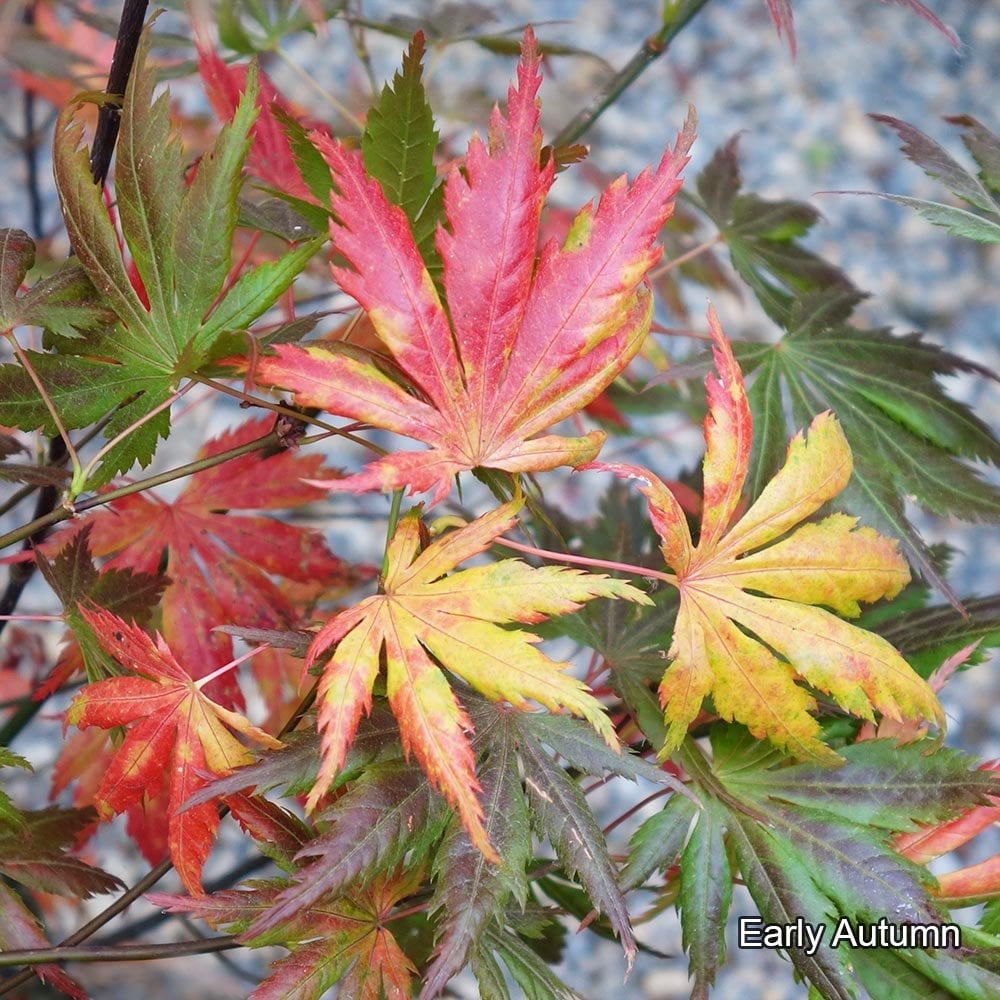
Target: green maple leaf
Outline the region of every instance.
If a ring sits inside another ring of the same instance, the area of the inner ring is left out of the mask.
[[[370,109],[362,136],[361,149],[366,171],[379,182],[388,201],[402,209],[412,227],[415,243],[432,277],[439,281],[443,265],[434,243],[434,237],[443,207],[444,187],[437,184],[437,173],[433,159],[438,139],[432,112],[422,84],[423,32],[417,32],[392,83],[384,86],[377,104]]]
[[[679,899],[696,987],[693,997],[705,997],[722,957],[722,931],[729,902],[719,882],[729,877],[727,853],[738,869],[767,924],[794,924],[797,918],[827,928],[815,954],[793,947],[787,951],[797,971],[827,1000],[855,998],[860,984],[854,970],[859,954],[842,941],[832,947],[832,926],[843,917],[853,922],[934,925],[944,919],[926,889],[932,878],[925,870],[904,860],[892,849],[892,835],[952,817],[996,792],[996,775],[973,769],[974,761],[958,751],[941,748],[930,754],[924,742],[900,746],[891,741],[867,741],[841,749],[845,764],[834,770],[811,764],[789,764],[782,753],[758,741],[740,726],[718,725],[713,728],[711,765],[693,743],[686,744],[680,757],[705,808],[694,814],[678,799],[667,804],[666,819],[651,816],[634,836],[625,885],[633,885],[656,869],[674,864],[693,814],[695,826],[681,854]]]
[[[485,806],[485,830],[498,855],[498,861],[492,864],[472,842],[459,822],[453,820],[433,864],[436,886],[430,909],[442,913],[437,930],[437,942],[434,959],[425,976],[424,997],[438,996],[449,980],[462,969],[488,926],[501,920],[505,904],[512,897],[520,907],[524,907],[528,892],[526,868],[531,859],[531,838],[527,804],[517,765],[516,726],[510,713],[497,712],[488,740],[488,756],[478,774]]]
[[[256,82],[252,72],[232,122],[222,129],[212,149],[201,159],[195,179],[185,187],[180,140],[170,134],[169,94],[153,99],[155,72],[145,64],[151,40],[146,29],[124,99],[117,156],[116,207],[137,280],[129,272],[99,187],[91,178],[87,152],[79,147],[82,130],[73,120],[72,104],[59,116],[53,157],[55,178],[69,235],[81,267],[119,321],[96,337],[84,341],[51,334],[48,341],[59,353],[27,352],[28,361],[67,428],[86,426],[116,409],[104,432],[112,438],[139,421],[145,421],[112,449],[88,484],[74,483],[74,489],[93,488],[138,461],[146,465],[169,426],[168,411],[150,415],[172,395],[182,381],[238,346],[237,331],[243,331],[273,303],[314,254],[321,240],[310,240],[244,274],[228,288],[232,241],[238,217],[237,199],[255,117]],[[56,434],[56,427],[28,371],[19,365],[0,366],[0,423]]]
[[[757,431],[748,482],[755,496],[781,463],[786,435],[828,408],[837,413],[854,456],[854,474],[839,501],[878,530],[900,538],[907,556],[923,575],[951,598],[952,594],[934,564],[931,553],[904,510],[903,497],[909,497],[926,510],[972,521],[1000,520],[1000,490],[983,480],[969,462],[977,460],[1000,466],[1000,444],[989,429],[967,406],[948,397],[937,378],[965,371],[983,374],[983,369],[914,335],[898,338],[885,329],[861,329],[847,322],[858,296],[841,290],[829,290],[796,300],[788,311],[785,336],[774,345],[743,347],[738,354],[748,374],[756,370],[756,379],[748,395]]]
[[[425,774],[416,766],[397,759],[389,759],[369,766],[357,781],[329,807],[314,817],[328,824],[326,831],[311,841],[299,852],[299,860],[311,859],[299,868],[295,879],[258,918],[252,928],[252,934],[263,934],[311,906],[325,896],[337,897],[366,884],[375,876],[389,872],[407,856],[411,865],[422,860],[443,831],[448,817]]]
[[[717,150],[696,181],[697,196],[695,201],[716,225],[728,249],[733,267],[754,293],[770,316],[777,321],[784,315],[791,300],[797,295],[830,287],[853,290],[852,284],[843,272],[804,247],[800,241],[819,220],[820,214],[807,203],[789,200],[773,201],[743,191],[737,153],[738,135]]]
[[[157,905],[172,912],[188,913],[234,932],[242,932],[243,942],[252,947],[281,945],[291,953],[272,964],[270,975],[253,991],[254,1000],[287,1000],[292,997],[319,998],[332,985],[340,983],[340,995],[360,1000],[379,1000],[383,997],[409,998],[416,969],[397,941],[387,923],[399,901],[419,890],[424,875],[421,866],[411,866],[406,870],[377,875],[349,895],[325,897],[264,934],[245,930],[274,903],[287,882],[278,879],[255,883],[248,888],[223,891],[204,898],[179,897],[159,892],[148,896]]]
[[[971,116],[956,116],[945,119],[964,128],[963,141],[980,168],[978,177],[969,172],[935,141],[911,125],[889,115],[876,114],[869,116],[893,128],[904,142],[902,149],[905,155],[924,170],[927,175],[940,181],[956,196],[966,202],[968,210],[940,202],[879,192],[853,191],[843,193],[869,194],[913,208],[926,220],[945,229],[952,234],[987,243],[1000,243],[1000,138]]]

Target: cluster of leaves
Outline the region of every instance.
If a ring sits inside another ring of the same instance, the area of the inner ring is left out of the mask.
[[[692,113],[656,167],[615,180],[554,239],[545,204],[557,173],[585,152],[571,143],[543,146],[538,95],[544,48],[525,30],[514,84],[458,162],[438,168],[438,132],[422,79],[425,38],[418,33],[355,141],[306,125],[257,66],[232,66],[202,42],[195,62],[222,127],[192,168],[155,75],[147,28],[123,101],[113,198],[92,179],[74,102],[56,123],[53,170],[75,259],[28,283],[37,248],[21,230],[0,230],[0,321],[14,357],[0,371],[0,476],[64,498],[2,541],[35,543],[9,561],[22,576],[36,565],[60,602],[67,642],[33,704],[75,685],[52,791],[72,795],[73,808],[22,809],[0,792],[0,943],[67,995],[83,996],[33,916],[34,890],[83,898],[123,886],[76,856],[87,835],[117,814],[156,872],[173,866],[186,892],[149,895],[165,911],[190,914],[225,932],[205,945],[285,948],[252,996],[318,997],[336,983],[346,997],[436,997],[468,966],[485,997],[574,997],[555,974],[567,916],[620,943],[630,967],[639,949],[628,891],[652,892],[651,913],[677,905],[695,997],[706,997],[724,960],[724,925],[739,878],[768,922],[945,924],[951,906],[1000,898],[997,860],[935,881],[925,866],[996,819],[997,770],[941,745],[945,717],[935,694],[951,673],[1000,643],[1000,595],[962,602],[904,510],[905,497],[936,513],[996,521],[1000,496],[969,463],[1000,463],[1000,445],[984,422],[942,390],[938,376],[982,368],[920,340],[848,322],[862,293],[799,241],[818,218],[810,207],[743,192],[735,142],[727,143],[692,181],[686,231],[708,226],[782,335],[774,344],[732,344],[710,309],[711,357],[649,379],[636,359],[650,352],[657,240],[673,212],[696,129]],[[1000,913],[993,902],[956,950],[863,951],[839,942],[787,952],[796,972],[823,998],[873,996],[997,996]],[[618,408],[623,380],[648,382],[648,398],[682,405],[658,384],[707,372],[702,469],[670,483],[642,465],[599,459],[612,427],[629,442],[641,433]],[[996,226],[997,139],[976,121],[962,118],[978,179],[911,127],[891,119],[912,157],[977,210],[922,206],[928,217],[981,240]],[[298,509],[299,520],[331,493],[393,493],[380,571],[335,555],[319,533],[274,512]],[[202,442],[190,464],[133,480],[171,431],[172,405],[196,385],[273,411]],[[613,854],[581,779],[645,781],[651,806],[622,859]],[[263,877],[206,892],[203,871],[226,813],[272,869]],[[308,267],[359,305],[346,327],[296,312],[297,279]],[[247,27],[230,3],[219,27],[238,54],[269,46],[298,24],[294,18]],[[604,470],[639,487],[613,482],[592,519],[553,499],[566,468],[596,491]],[[313,445],[333,437],[378,456],[353,474],[329,468]],[[62,461],[11,462],[31,431],[63,441]],[[664,38],[704,4],[665,4]],[[791,4],[767,1],[777,28],[792,37]],[[564,662],[538,648],[557,637],[578,647]],[[4,729],[8,740],[32,717],[29,701]],[[84,462],[86,442],[102,431],[109,441]],[[709,281],[728,273],[706,248]],[[424,492],[439,518],[404,500]],[[587,431],[584,420],[611,413],[614,423]],[[18,340],[34,327],[45,332],[32,350]],[[0,746],[0,767],[28,764]],[[173,497],[153,488],[187,477]]]

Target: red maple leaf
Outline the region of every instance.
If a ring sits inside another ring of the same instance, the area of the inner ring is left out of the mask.
[[[278,92],[265,72],[259,70],[257,104],[259,113],[252,130],[252,143],[247,163],[255,175],[268,184],[294,197],[311,202],[317,201],[303,178],[292,151],[289,139],[273,112],[275,107],[293,117],[297,117],[293,109]],[[211,46],[198,41],[198,68],[206,90],[206,95],[219,119],[224,122],[231,121],[246,86],[247,66],[229,66]]]
[[[81,610],[106,651],[139,675],[115,677],[89,684],[71,703],[65,721],[84,729],[92,725],[104,729],[127,725],[127,734],[112,758],[98,788],[94,804],[106,818],[140,802],[166,795],[169,801],[167,839],[171,859],[189,893],[202,893],[200,875],[219,822],[215,805],[206,802],[181,810],[192,794],[207,783],[206,773],[225,774],[238,766],[253,762],[253,753],[233,735],[233,730],[264,746],[279,748],[281,743],[253,725],[243,716],[225,708],[209,699],[158,634],[155,641],[140,629],[101,608]]]
[[[589,204],[578,213],[562,248],[549,241],[536,258],[541,210],[555,173],[552,156],[542,165],[539,121],[539,54],[530,29],[525,36],[516,87],[509,88],[507,116],[494,109],[487,144],[475,136],[461,169],[453,169],[444,187],[447,228],[438,228],[436,243],[443,265],[444,304],[431,278],[403,210],[389,203],[380,184],[366,173],[361,154],[315,132],[311,136],[331,169],[337,192],[332,196],[334,248],[351,266],[333,269],[339,284],[366,309],[378,336],[411,386],[401,385],[370,360],[315,344],[305,348],[281,344],[257,369],[262,381],[293,390],[299,404],[316,406],[428,444],[431,451],[390,453],[355,475],[319,483],[331,489],[356,491],[408,487],[411,493],[432,490],[434,503],[448,494],[454,473],[479,467],[521,472],[580,465],[596,456],[605,436],[596,430],[578,439],[540,433],[587,406],[627,365],[639,350],[650,326],[654,304],[644,277],[660,257],[652,242],[671,212],[695,129],[692,117],[655,171],[645,171],[630,185],[623,176],[607,187],[596,210]]]
[[[91,552],[97,556],[113,556],[106,566],[156,574],[166,549],[166,572],[170,580],[162,601],[162,632],[181,662],[190,667],[196,680],[233,659],[232,638],[212,629],[229,622],[258,628],[279,628],[297,624],[300,616],[286,586],[278,587],[271,576],[332,590],[362,576],[330,554],[319,534],[261,515],[237,515],[238,510],[273,510],[304,504],[325,496],[321,490],[302,481],[324,473],[321,455],[303,456],[287,450],[265,458],[254,452],[194,474],[181,494],[172,503],[149,491],[119,499],[83,523],[91,525]],[[250,421],[209,441],[198,453],[199,460],[249,442],[267,433],[271,420],[265,418]],[[227,674],[208,691],[229,705],[243,703],[233,674]]]

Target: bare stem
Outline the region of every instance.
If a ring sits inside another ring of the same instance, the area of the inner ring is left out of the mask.
[[[708,0],[669,0],[664,5],[663,23],[658,31],[647,38],[626,65],[614,76],[591,104],[576,115],[560,132],[553,141],[554,146],[566,145],[578,141],[607,109],[611,107],[647,68],[664,54],[673,40],[698,12],[707,4]]]
[[[724,240],[723,234],[719,232],[714,236],[677,257],[665,262],[650,272],[648,277],[652,279],[661,276],[706,252]]]
[[[80,944],[120,913],[125,910],[142,895],[150,889],[173,868],[169,859],[165,859],[132,887],[95,917],[64,940],[58,947],[74,947]],[[9,995],[31,980],[35,973],[33,969],[29,967],[0,985],[0,997]],[[7,953],[1,957],[7,958],[11,953]]]
[[[194,380],[219,392],[240,400],[248,405],[258,407],[325,430],[327,434],[341,437],[355,444],[368,449],[383,457],[387,451],[362,438],[357,437],[345,428],[338,428],[308,413],[256,397],[210,378],[202,376],[193,376]]]
[[[522,544],[503,538],[499,538],[493,543],[540,558],[565,562],[578,565],[607,569],[664,581],[677,587],[677,579],[675,575],[631,564],[551,551]]]
[[[175,958],[187,955],[207,954],[242,947],[235,935],[157,944],[136,944],[73,946],[62,945],[44,949],[28,949],[0,952],[0,967],[19,965],[36,965],[65,962],[93,962],[144,961]],[[0,995],[8,991],[6,982],[0,990]]]

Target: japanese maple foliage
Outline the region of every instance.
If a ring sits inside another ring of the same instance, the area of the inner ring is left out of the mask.
[[[399,901],[419,889],[424,873],[418,866],[375,878],[367,888],[352,896],[330,897],[302,911],[296,920],[265,934],[246,933],[247,925],[274,903],[284,885],[277,880],[245,890],[216,893],[209,901],[156,893],[149,899],[170,912],[186,913],[243,934],[247,943],[254,947],[281,944],[293,952],[273,965],[271,974],[250,995],[249,1000],[277,1000],[297,996],[319,996],[336,983],[355,1000],[400,1000],[412,996],[416,969],[386,923]]]
[[[927,544],[907,508],[996,523],[1000,498],[984,467],[1000,467],[1000,442],[982,415],[949,394],[941,376],[995,374],[916,335],[863,327],[850,315],[865,293],[801,239],[820,217],[809,204],[758,197],[743,184],[735,139],[708,155],[673,219],[694,135],[693,112],[656,167],[613,181],[579,139],[643,69],[668,50],[680,81],[685,57],[673,39],[710,0],[663,3],[636,56],[544,147],[540,122],[541,60],[581,58],[573,44],[455,25],[478,6],[425,17],[384,86],[373,32],[398,43],[400,24],[342,4],[357,71],[305,111],[278,90],[292,32],[325,32],[323,4],[304,5],[224,3],[213,26],[207,4],[171,16],[172,73],[189,73],[217,114],[191,122],[156,74],[163,24],[117,40],[115,66],[135,65],[99,103],[102,126],[120,127],[113,181],[96,182],[76,106],[60,109],[51,165],[74,258],[58,263],[23,229],[0,228],[0,484],[8,586],[0,594],[0,633],[21,601],[51,588],[49,621],[69,636],[57,661],[34,622],[17,623],[0,655],[0,997],[20,990],[33,974],[83,1000],[90,977],[67,962],[266,948],[253,998],[435,1000],[466,969],[489,1000],[574,998],[567,924],[618,943],[623,974],[637,961],[668,962],[650,919],[676,909],[693,1000],[706,1000],[723,967],[734,883],[745,887],[765,924],[825,929],[816,947],[783,950],[796,975],[822,1000],[1000,997],[1000,861],[992,857],[934,879],[926,863],[989,833],[1000,808],[998,766],[942,743],[944,713],[935,694],[1000,646],[1000,594],[959,598],[944,546]],[[976,166],[971,171],[916,127],[881,116],[905,141],[904,153],[969,204],[969,209],[893,196],[959,236],[999,242],[1000,146],[987,125],[966,115],[953,119]],[[518,65],[514,82],[461,157],[438,107],[476,107],[447,71],[454,42]],[[835,924],[950,931],[953,909],[980,902],[984,913],[961,923],[961,947],[860,948],[830,932]],[[105,911],[55,946],[55,893],[76,900],[123,891]],[[746,288],[762,307],[700,330],[692,281],[719,303]],[[259,413],[212,438],[193,422],[213,395]],[[603,194],[575,215],[548,201],[564,167]],[[88,937],[155,885],[147,900],[166,911],[114,931],[142,944]],[[60,712],[65,730],[46,784],[23,773]],[[156,940],[168,912],[202,920],[220,936]],[[17,39],[54,39],[47,2],[29,6]],[[776,28],[794,49],[793,0],[765,0]],[[128,889],[118,879],[137,847],[151,869]],[[683,434],[703,420],[705,456],[692,465]],[[641,125],[656,136],[678,113],[673,98]],[[374,460],[341,474],[344,462],[361,445]],[[898,2],[945,31],[923,2]],[[158,882],[172,866],[186,895]]]
[[[253,139],[247,162],[255,174],[266,183],[280,188],[286,194],[308,201],[314,198],[302,177],[293,155],[289,138],[275,117],[273,109],[290,116],[292,111],[266,75],[261,72],[257,94],[258,116],[251,133]],[[242,94],[246,90],[247,71],[245,66],[229,67],[215,49],[202,43],[198,48],[198,68],[205,85],[207,95],[220,119],[226,122],[234,117]]]
[[[336,187],[330,230],[334,246],[351,266],[333,268],[338,283],[367,311],[377,334],[410,385],[399,383],[373,362],[317,346],[278,345],[276,358],[264,358],[256,369],[259,380],[293,390],[298,405],[316,406],[429,444],[430,452],[395,452],[342,479],[320,481],[331,490],[432,490],[432,503],[448,495],[455,473],[479,467],[525,472],[579,465],[595,457],[606,435],[596,430],[580,438],[538,434],[583,408],[622,372],[641,347],[651,322],[653,301],[643,279],[661,255],[652,243],[671,211],[694,134],[693,114],[655,171],[645,171],[632,183],[621,177],[604,192],[596,210],[589,204],[577,216],[562,248],[546,243],[536,260],[540,214],[556,172],[552,156],[542,162],[537,93],[541,82],[537,45],[530,29],[525,33],[516,86],[509,88],[507,113],[494,109],[487,143],[474,137],[462,168],[452,169],[444,188],[445,225],[437,230],[436,247],[443,265],[443,303],[402,209],[389,203],[379,183],[368,175],[360,153],[317,133],[312,137],[331,170]]]
[[[370,574],[362,568],[349,567],[330,553],[320,535],[260,513],[304,505],[321,497],[322,491],[302,480],[324,473],[322,457],[283,450],[266,458],[252,452],[194,474],[175,500],[164,499],[151,492],[121,498],[86,520],[92,555],[107,558],[105,567],[155,575],[163,558],[167,583],[163,596],[161,631],[196,681],[233,658],[232,638],[216,627],[235,624],[266,628],[296,625],[303,614],[289,584],[298,583],[302,592],[344,588]],[[273,424],[273,418],[252,419],[207,441],[195,458],[204,460],[264,436]],[[215,680],[210,691],[229,706],[243,703],[232,674]],[[63,540],[57,535],[50,545],[58,547]]]
[[[560,672],[568,665],[556,663],[534,648],[538,636],[500,627],[513,622],[536,623],[551,615],[567,613],[598,596],[623,598],[648,604],[644,594],[624,582],[561,567],[533,568],[516,560],[507,560],[445,576],[449,569],[486,549],[513,524],[520,501],[502,506],[422,550],[419,509],[403,518],[388,548],[382,593],[340,613],[324,625],[310,647],[307,664],[335,648],[318,687],[319,725],[323,741],[323,762],[307,804],[314,807],[342,766],[363,710],[371,713],[371,692],[384,659],[388,700],[399,721],[403,747],[414,754],[435,785],[458,810],[472,842],[494,861],[496,856],[483,827],[472,747],[464,733],[473,727],[435,660],[484,694],[526,709],[530,700],[552,709],[566,709],[587,719],[611,746],[618,742],[602,707],[579,681]]]
[[[817,702],[797,681],[801,679],[830,695],[849,712],[871,719],[875,709],[893,719],[926,718],[943,727],[944,715],[932,690],[886,640],[842,621],[824,608],[852,617],[861,613],[858,602],[896,596],[911,578],[894,542],[843,514],[833,514],[818,523],[800,524],[840,492],[851,476],[851,451],[832,413],[816,417],[806,437],[798,434],[790,443],[785,464],[746,511],[739,514],[752,443],[753,424],[740,370],[713,311],[709,315],[718,377],[706,379],[709,407],[705,420],[704,501],[698,543],[693,544],[685,513],[669,488],[650,471],[621,463],[593,465],[640,480],[666,563],[675,570],[681,601],[659,694],[669,728],[662,752],[676,750],[709,694],[722,718],[743,722],[757,738],[768,738],[789,752],[836,764],[840,757],[819,738],[820,726],[809,714]]]
[[[159,635],[154,641],[143,631],[100,609],[82,612],[108,652],[139,675],[118,677],[92,683],[73,701],[65,721],[81,728],[130,726],[98,788],[94,804],[108,816],[148,796],[154,798],[165,792],[169,798],[169,851],[175,867],[189,892],[201,893],[200,873],[211,847],[219,820],[216,806],[207,804],[181,809],[189,797],[207,782],[207,774],[223,774],[254,759],[250,750],[235,737],[234,731],[263,746],[280,747],[280,742],[248,722],[245,717],[211,701]]]

